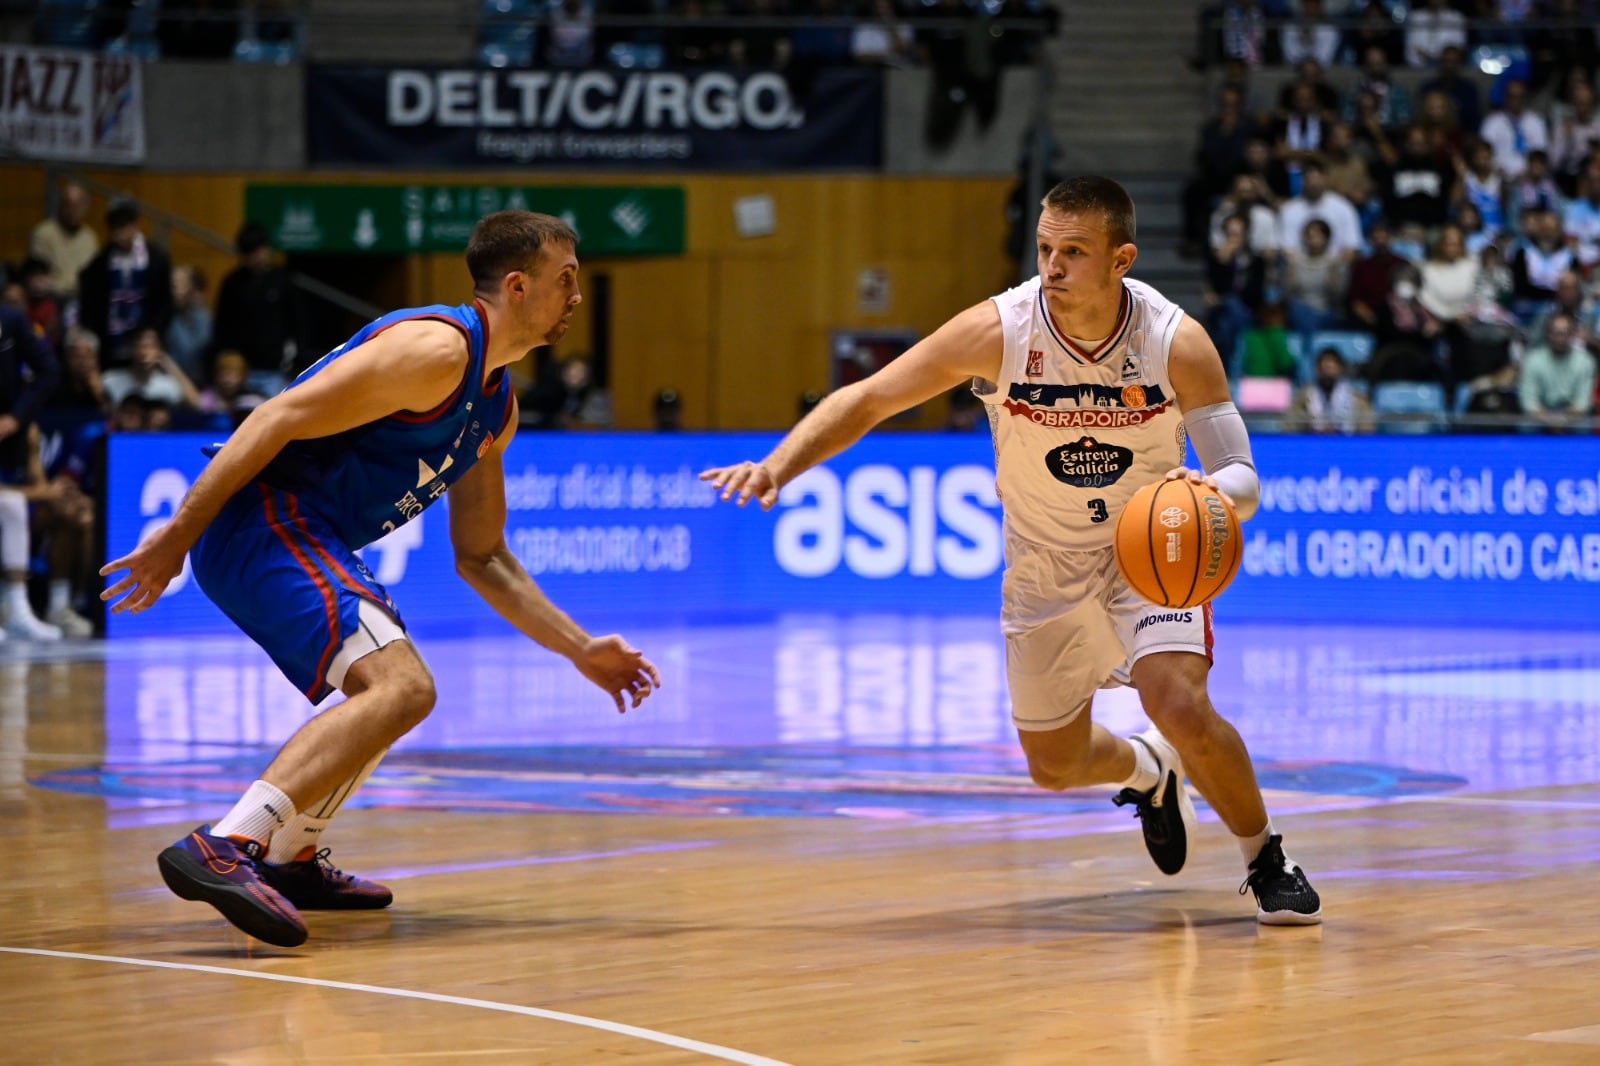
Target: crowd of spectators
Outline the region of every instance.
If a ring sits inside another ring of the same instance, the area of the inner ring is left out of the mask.
[[[1588,428],[1596,405],[1596,357],[1600,349],[1600,113],[1596,90],[1600,45],[1593,12],[1584,4],[1485,3],[1462,7],[1435,0],[1414,6],[1405,17],[1375,1],[1333,16],[1319,0],[1272,6],[1247,1],[1224,4],[1208,12],[1206,55],[1220,58],[1215,112],[1204,126],[1184,203],[1184,254],[1205,260],[1206,323],[1241,391],[1313,428],[1350,431],[1371,427],[1390,399],[1414,414],[1484,414],[1552,431]],[[1258,389],[1263,379],[1299,388]],[[1541,18],[1566,18],[1559,30]],[[1358,66],[1329,73],[1328,63]]]

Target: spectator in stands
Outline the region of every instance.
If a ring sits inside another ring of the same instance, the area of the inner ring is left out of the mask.
[[[1442,225],[1448,217],[1450,204],[1457,180],[1454,167],[1434,154],[1424,130],[1418,126],[1412,126],[1406,131],[1401,156],[1387,178],[1384,193],[1386,217],[1396,226],[1417,225],[1431,231]]]
[[[1304,225],[1300,249],[1287,252],[1285,256],[1284,294],[1286,299],[1289,327],[1302,337],[1301,352],[1311,351],[1313,334],[1318,330],[1341,328],[1344,323],[1342,311],[1347,299],[1349,259],[1333,252],[1330,247],[1330,228],[1323,219],[1313,218]]]
[[[1443,91],[1431,90],[1420,96],[1416,126],[1425,134],[1429,149],[1441,163],[1453,165],[1457,158],[1464,157],[1468,142],[1468,133],[1460,125],[1453,102]]]
[[[1406,261],[1390,249],[1391,228],[1387,222],[1381,219],[1372,226],[1368,236],[1369,250],[1366,256],[1356,259],[1351,266],[1347,307],[1350,317],[1369,331],[1377,327],[1381,310],[1391,291],[1391,278],[1395,269]]]
[[[1593,157],[1580,177],[1576,197],[1566,205],[1562,218],[1562,227],[1569,244],[1573,247],[1578,262],[1585,271],[1592,269],[1600,260],[1600,157]]]
[[[1302,240],[1306,223],[1314,218],[1323,220],[1330,229],[1330,250],[1334,255],[1352,259],[1362,246],[1361,227],[1359,217],[1353,205],[1344,197],[1327,189],[1325,172],[1320,162],[1313,160],[1305,164],[1303,174],[1303,190],[1301,195],[1285,202],[1280,209],[1280,231],[1285,252],[1303,251]]]
[[[1371,409],[1364,394],[1348,379],[1346,362],[1337,348],[1327,347],[1317,352],[1314,379],[1297,390],[1285,421],[1285,428],[1295,431],[1319,433],[1369,433],[1375,427]]]
[[[1506,190],[1507,213],[1512,218],[1520,219],[1526,212],[1561,211],[1563,202],[1559,189],[1550,173],[1548,158],[1545,152],[1536,150],[1528,153],[1526,166],[1522,174],[1510,182]]]
[[[1309,86],[1315,96],[1317,112],[1331,115],[1337,114],[1340,109],[1340,97],[1338,91],[1324,77],[1325,65],[1314,58],[1302,58],[1296,65],[1296,79],[1284,84],[1280,90],[1277,105],[1280,112],[1289,110],[1294,92],[1302,85]]]
[[[1217,113],[1202,126],[1195,158],[1195,171],[1183,192],[1183,231],[1180,249],[1185,256],[1197,256],[1205,239],[1205,230],[1214,205],[1229,189],[1231,181],[1243,164],[1246,146],[1257,133],[1254,122],[1244,113],[1242,92],[1235,86],[1224,86],[1219,94]]]
[[[1352,128],[1355,145],[1374,170],[1392,166],[1398,158],[1398,153],[1379,112],[1380,102],[1376,94],[1366,91],[1357,91],[1354,96],[1354,115],[1347,120]]]
[[[1447,352],[1447,364],[1453,371],[1452,381],[1460,379],[1467,341],[1465,331],[1474,318],[1480,270],[1478,259],[1467,254],[1463,233],[1457,225],[1447,225],[1440,231],[1428,259],[1421,267],[1420,302],[1441,325]]]
[[[994,55],[994,43],[976,14],[961,0],[939,0],[939,5],[922,9],[930,20],[939,19],[939,24],[921,27],[918,32],[918,50],[931,73],[930,98],[924,134],[928,145],[942,150],[953,141],[967,107],[972,107],[979,131],[988,130],[998,108],[999,72]]]
[[[198,405],[199,395],[192,381],[162,348],[159,333],[153,328],[147,327],[138,331],[135,337],[129,366],[108,370],[103,377],[103,387],[110,403],[117,407],[127,395],[136,394],[146,401],[193,408]]]
[[[99,238],[85,223],[89,204],[89,197],[83,186],[75,182],[66,182],[59,188],[55,215],[40,222],[34,227],[29,240],[29,253],[50,265],[49,289],[61,301],[70,301],[77,296],[79,274],[99,252]]]
[[[1506,256],[1510,246],[1508,235],[1501,233],[1476,253],[1480,265],[1478,293],[1475,300],[1480,317],[1491,318],[1514,325],[1518,322],[1510,312],[1514,301],[1514,277]]]
[[[64,339],[60,382],[45,404],[51,412],[85,413],[90,419],[104,420],[110,413],[111,405],[104,391],[99,354],[100,342],[93,333],[80,327],[72,327],[66,331]]]
[[[249,363],[239,352],[225,351],[218,354],[214,361],[208,386],[200,392],[195,405],[199,413],[210,416],[229,428],[236,426],[256,406],[267,398],[249,389]]]
[[[129,393],[114,405],[110,428],[113,433],[132,432],[144,432],[149,428],[148,413],[150,404],[138,393]]]
[[[1585,2],[1586,11],[1574,0],[1556,0],[1543,25],[1530,31],[1528,38],[1528,49],[1534,73],[1534,88],[1539,89],[1549,84],[1566,87],[1574,76],[1585,81],[1592,79],[1600,65],[1600,42],[1595,33],[1595,11],[1593,2]]]
[[[1560,216],[1553,211],[1529,212],[1525,233],[1511,260],[1513,280],[1513,310],[1520,320],[1529,321],[1555,300],[1557,284],[1561,275],[1576,268],[1576,257],[1564,238]]]
[[[1250,246],[1247,218],[1236,215],[1223,222],[1222,243],[1209,255],[1203,296],[1206,306],[1207,328],[1230,374],[1237,376],[1238,355],[1244,331],[1252,325],[1263,301],[1267,269],[1267,260]]]
[[[1533,348],[1526,354],[1521,370],[1519,394],[1522,410],[1549,431],[1557,432],[1578,428],[1593,414],[1596,383],[1596,361],[1591,353],[1574,342],[1574,324],[1569,315],[1552,315],[1547,328],[1544,344]]]
[[[1271,148],[1265,139],[1253,136],[1246,141],[1244,157],[1237,172],[1257,177],[1275,203],[1291,195],[1288,176],[1281,162],[1273,158]]]
[[[1467,41],[1466,20],[1461,13],[1451,8],[1445,0],[1425,0],[1424,6],[1411,9],[1405,24],[1405,57],[1407,65],[1417,68],[1433,67],[1440,62],[1444,49],[1448,47],[1463,48]]]
[[[36,417],[60,377],[57,362],[47,348],[40,342],[24,311],[11,307],[0,307],[0,412],[0,515],[0,563],[5,587],[0,607],[5,612],[5,635],[28,639],[59,640],[61,631],[38,620],[28,600],[26,587],[31,551],[27,499],[16,486],[26,481],[31,433]]]
[[[1367,159],[1356,151],[1352,127],[1347,123],[1341,121],[1330,124],[1323,143],[1322,160],[1328,189],[1348,199],[1363,216],[1372,197],[1373,183]]]
[[[212,343],[212,316],[206,297],[206,278],[199,268],[191,265],[178,265],[172,270],[174,313],[164,338],[166,350],[192,380],[204,380],[205,364]]]
[[[1549,149],[1548,127],[1542,115],[1528,108],[1527,87],[1524,82],[1514,79],[1506,83],[1503,105],[1489,114],[1483,121],[1478,134],[1492,148],[1497,169],[1508,178],[1515,179],[1525,169],[1528,152]]]
[[[1412,120],[1412,104],[1409,91],[1393,79],[1387,52],[1379,46],[1367,46],[1362,54],[1361,75],[1347,97],[1344,118],[1354,120],[1358,115],[1357,98],[1365,92],[1376,98],[1376,119],[1386,129],[1407,125]]]
[[[895,10],[892,0],[873,0],[871,14],[858,22],[852,34],[850,48],[853,59],[858,63],[902,67],[909,65],[912,60],[915,36],[912,28]]]
[[[1551,166],[1558,184],[1566,195],[1575,195],[1578,176],[1586,160],[1600,148],[1600,109],[1596,102],[1596,90],[1585,80],[1581,80],[1573,87],[1571,103],[1554,122],[1550,155]]]
[[[1474,141],[1468,149],[1465,165],[1461,166],[1455,192],[1458,202],[1470,202],[1478,211],[1486,229],[1499,232],[1510,229],[1506,208],[1506,182],[1496,163],[1492,147],[1483,141]]]
[[[59,351],[64,322],[61,300],[54,292],[51,284],[52,272],[48,262],[31,256],[19,266],[18,278],[22,286],[27,314],[39,335],[53,352]]]
[[[1457,205],[1453,213],[1453,220],[1462,232],[1467,254],[1477,258],[1484,249],[1493,245],[1498,234],[1485,226],[1476,205],[1469,201],[1462,200]]]
[[[1294,88],[1289,109],[1280,116],[1274,127],[1274,154],[1288,172],[1290,189],[1298,192],[1304,164],[1311,159],[1319,157],[1330,116],[1320,113],[1317,108],[1315,92],[1311,86],[1301,84]]]
[[[559,0],[550,7],[547,19],[545,59],[551,67],[580,68],[589,66],[594,56],[594,0]]]
[[[1369,0],[1361,8],[1357,22],[1347,35],[1345,51],[1349,56],[1364,57],[1371,49],[1376,48],[1382,52],[1387,63],[1395,64],[1403,61],[1403,38],[1391,13],[1381,0]]]
[[[100,587],[97,572],[101,558],[97,543],[95,520],[96,504],[71,475],[48,476],[43,462],[39,427],[31,426],[28,435],[29,449],[24,479],[16,486],[27,500],[31,510],[31,529],[45,556],[48,596],[44,622],[69,638],[87,638],[94,634],[94,625],[74,608],[80,597]]]
[[[1530,336],[1542,338],[1546,335],[1551,318],[1558,314],[1566,315],[1573,320],[1573,337],[1576,344],[1593,349],[1600,343],[1600,316],[1594,296],[1585,289],[1581,276],[1573,270],[1562,273],[1557,282],[1554,302],[1533,321],[1528,331]]]
[[[1263,303],[1256,323],[1245,331],[1240,377],[1284,378],[1293,381],[1298,377],[1298,364],[1290,347],[1285,308],[1281,301]]]
[[[213,349],[241,352],[251,365],[253,388],[269,396],[281,391],[298,354],[306,348],[305,321],[301,301],[286,269],[275,262],[267,229],[255,221],[246,221],[235,238],[240,264],[224,278],[218,295],[213,326]]]
[[[1269,195],[1258,178],[1247,174],[1239,174],[1234,180],[1232,190],[1219,204],[1211,219],[1208,247],[1213,250],[1221,249],[1225,242],[1225,223],[1231,218],[1242,215],[1247,223],[1247,246],[1252,253],[1265,259],[1267,272],[1271,272],[1280,251],[1280,244],[1278,214],[1270,204]]]
[[[1266,61],[1266,20],[1260,5],[1254,0],[1225,0],[1221,15],[1222,49],[1225,58],[1240,60],[1252,69],[1260,68]]]
[[[1369,381],[1376,383],[1385,381],[1442,382],[1443,376],[1436,352],[1444,328],[1420,302],[1421,278],[1419,269],[1410,263],[1402,263],[1393,271],[1390,292],[1378,311],[1375,333],[1378,346],[1366,368]]]
[[[1482,98],[1477,84],[1461,75],[1465,57],[1464,47],[1446,46],[1440,52],[1437,67],[1437,74],[1419,86],[1418,91],[1422,96],[1432,92],[1442,92],[1452,101],[1458,121],[1464,130],[1476,132],[1480,127],[1482,119]]]
[[[149,328],[163,334],[172,316],[171,262],[163,248],[147,239],[139,227],[140,213],[134,202],[124,200],[112,203],[106,215],[108,243],[84,268],[79,277],[79,322],[101,338],[103,366],[125,365],[136,332]]]
[[[1301,0],[1299,15],[1280,30],[1280,49],[1283,63],[1293,65],[1307,59],[1313,60],[1325,67],[1333,64],[1336,60],[1342,37],[1340,30],[1325,16],[1322,0]]]

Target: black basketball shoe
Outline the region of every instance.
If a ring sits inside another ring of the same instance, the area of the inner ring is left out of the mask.
[[[1136,817],[1141,821],[1146,848],[1157,867],[1166,875],[1175,875],[1184,867],[1196,819],[1192,803],[1184,787],[1182,764],[1176,749],[1155,729],[1128,738],[1130,742],[1143,745],[1155,757],[1160,775],[1154,788],[1143,792],[1128,788],[1121,791],[1112,800],[1118,806],[1134,804]]]
[[[1314,925],[1322,922],[1319,895],[1309,883],[1301,868],[1286,857],[1282,847],[1282,836],[1274,834],[1270,836],[1255,859],[1249,865],[1249,872],[1239,891],[1242,896],[1247,890],[1254,892],[1258,905],[1258,922],[1268,925]]]

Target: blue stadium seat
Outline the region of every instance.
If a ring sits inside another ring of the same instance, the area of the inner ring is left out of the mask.
[[[478,57],[480,66],[499,68],[508,67],[524,68],[533,65],[535,45],[535,29],[539,16],[536,12],[534,0],[481,0]]]
[[[665,59],[664,50],[660,44],[641,42],[618,42],[611,45],[607,53],[607,60],[612,67],[623,69],[660,69],[664,64]]]
[[[1433,382],[1400,382],[1391,381],[1378,383],[1372,392],[1372,407],[1378,419],[1378,430],[1385,432],[1411,434],[1424,434],[1442,431],[1446,425],[1445,395],[1442,386]]]

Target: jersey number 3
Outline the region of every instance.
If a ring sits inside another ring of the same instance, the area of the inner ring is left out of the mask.
[[[1104,499],[1097,498],[1087,501],[1092,523],[1102,523],[1108,519],[1108,510]]]

